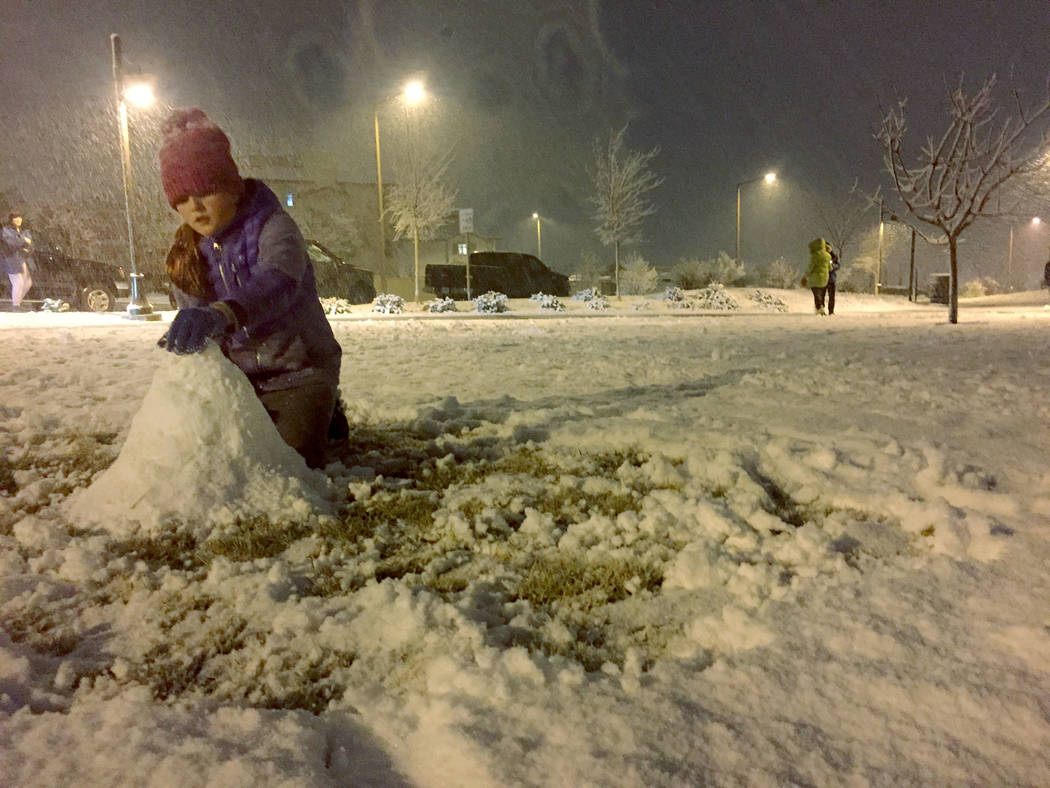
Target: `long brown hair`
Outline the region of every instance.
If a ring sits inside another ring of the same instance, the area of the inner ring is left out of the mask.
[[[207,300],[214,300],[215,293],[207,278],[204,262],[201,256],[198,245],[202,236],[195,231],[187,224],[182,224],[175,232],[172,245],[166,259],[166,273],[173,284],[186,294]]]

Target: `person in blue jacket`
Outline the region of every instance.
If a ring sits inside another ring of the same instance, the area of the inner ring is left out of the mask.
[[[314,468],[324,466],[330,424],[342,414],[337,412],[341,350],[319,301],[313,268],[302,235],[273,192],[261,181],[242,178],[232,157],[228,137],[199,108],[175,110],[162,127],[163,142],[159,152],[160,177],[167,200],[182,220],[165,263],[178,311],[160,344],[173,353],[190,354],[202,351],[210,337],[216,341],[224,354],[247,376],[283,439]]]
[[[30,269],[32,242],[31,236],[23,224],[23,217],[21,211],[12,211],[0,230],[0,262],[10,279],[12,310],[23,311],[22,301],[33,285]]]

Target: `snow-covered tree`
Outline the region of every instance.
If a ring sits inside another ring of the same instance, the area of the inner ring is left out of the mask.
[[[659,152],[658,146],[645,153],[623,148],[627,125],[618,131],[610,132],[607,142],[596,138],[594,145],[594,164],[590,173],[596,194],[591,200],[596,206],[595,218],[598,222],[596,233],[603,245],[614,245],[614,272],[617,297],[620,297],[620,254],[622,245],[639,242],[641,238],[641,225],[644,218],[655,213],[655,208],[645,195],[663,182],[648,166]]]
[[[650,293],[656,290],[659,279],[659,272],[654,268],[640,255],[636,253],[631,253],[626,258],[623,268],[622,286],[625,293],[642,295]]]
[[[773,260],[764,272],[763,279],[765,286],[784,289],[790,289],[798,286],[801,278],[801,271],[782,256]]]
[[[856,181],[849,189],[836,194],[834,190],[822,196],[814,206],[823,229],[824,236],[834,247],[842,262],[846,261],[846,250],[855,244],[864,227],[865,215],[874,205],[871,199],[861,191]]]
[[[429,161],[420,156],[409,156],[398,170],[398,182],[391,187],[388,194],[386,211],[392,218],[394,241],[406,237],[412,238],[414,251],[414,269],[415,301],[420,303],[419,241],[435,237],[438,230],[448,222],[453,210],[456,193],[445,186],[443,179],[452,157],[448,157],[441,161]]]
[[[1040,165],[1043,148],[1031,145],[1030,131],[1050,115],[1050,95],[1035,107],[1026,108],[1016,93],[1016,114],[997,122],[992,92],[996,81],[993,74],[973,94],[967,95],[961,82],[949,95],[949,125],[938,140],[930,136],[915,157],[905,156],[904,140],[907,129],[904,114],[905,101],[901,100],[884,118],[875,136],[883,147],[885,164],[900,200],[910,215],[919,223],[935,230],[935,241],[948,244],[950,268],[949,322],[958,323],[958,242],[963,233],[978,219],[1010,212],[1011,207],[1003,204],[1004,186],[1019,176],[1028,176]]]

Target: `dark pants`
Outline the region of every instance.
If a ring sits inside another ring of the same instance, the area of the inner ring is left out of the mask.
[[[328,428],[331,421],[337,397],[337,387],[327,382],[315,382],[296,388],[260,393],[259,398],[285,442],[299,453],[311,468],[324,468],[328,437]]]
[[[835,305],[836,283],[830,280],[827,289],[827,306],[829,315],[834,314]]]
[[[814,299],[815,309],[818,311],[824,307],[825,299],[825,295],[828,288],[826,287],[814,287],[810,288],[813,294]]]

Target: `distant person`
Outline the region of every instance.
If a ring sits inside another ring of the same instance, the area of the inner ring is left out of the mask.
[[[839,256],[830,243],[826,242],[827,250],[830,256],[830,265],[827,292],[827,315],[833,315],[835,308],[835,302],[837,275],[840,265]]]
[[[1048,290],[1048,304],[1050,304],[1050,259],[1044,266],[1043,282],[1042,286]]]
[[[810,288],[813,294],[815,310],[815,314],[826,315],[825,300],[827,292],[831,263],[831,257],[827,250],[827,242],[822,238],[817,238],[809,243],[810,263],[801,281],[802,285]]]
[[[32,240],[29,230],[23,227],[23,216],[18,210],[9,214],[7,221],[0,230],[0,239],[2,243],[0,250],[0,261],[10,280],[12,311],[26,311],[22,306],[22,301],[33,285],[30,269]]]
[[[283,439],[315,469],[324,466],[330,426],[346,426],[343,412],[336,408],[342,351],[319,302],[313,269],[300,230],[271,190],[261,181],[242,178],[232,157],[228,137],[199,109],[176,110],[161,127],[163,139],[159,154],[161,180],[167,200],[185,223],[177,230],[165,264],[178,311],[160,345],[172,352],[189,355],[203,350],[209,337],[214,338],[227,358],[245,373]]]

